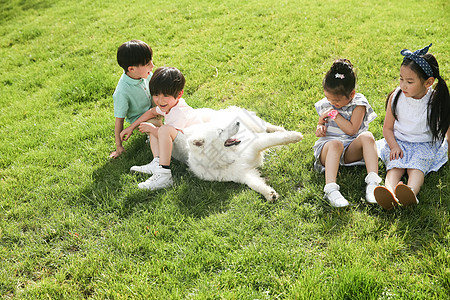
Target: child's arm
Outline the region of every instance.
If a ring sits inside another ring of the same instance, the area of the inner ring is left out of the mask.
[[[315,133],[316,137],[322,137],[326,136],[327,128],[327,126],[325,125],[328,121],[328,112],[331,111],[331,110],[332,109],[328,110],[324,113],[321,115],[319,115],[318,123],[316,127],[316,131]]]
[[[319,116],[316,128],[316,132],[315,133],[317,137],[322,137],[326,136],[327,130],[327,128],[326,123],[328,122],[329,116],[328,118],[328,114],[332,109],[333,108],[324,109],[323,111],[322,106],[323,100],[316,102],[314,106]]]
[[[316,137],[322,137],[326,136],[327,128],[324,124],[318,124],[316,128],[316,132],[315,133]]]
[[[341,130],[348,135],[351,136],[355,135],[358,131],[363,121],[366,111],[366,110],[365,106],[358,106],[353,110],[352,115],[350,120],[347,120],[339,114],[338,113],[336,117],[334,120]]]
[[[390,148],[390,160],[394,160],[396,159],[403,158],[403,153],[396,140],[394,133],[394,126],[395,118],[392,112],[391,105],[393,94],[392,94],[388,102],[386,110],[386,113],[383,126],[383,135],[386,141]]]
[[[144,113],[134,122],[120,133],[120,138],[122,141],[126,141],[132,134],[133,130],[141,123],[146,121],[159,115],[157,114],[155,106]]]
[[[160,128],[151,123],[147,122],[143,122],[141,123],[140,123],[138,128],[141,133],[145,133],[155,135],[153,136],[158,137],[158,129]]]
[[[122,141],[120,137],[120,134],[123,129],[124,119],[125,118],[117,118],[116,116],[115,121],[115,131],[114,129],[115,134],[115,138],[116,150],[110,153],[110,158],[116,158],[118,157],[125,151],[123,146],[122,145]]]

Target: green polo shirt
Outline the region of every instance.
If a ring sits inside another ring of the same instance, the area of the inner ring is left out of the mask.
[[[152,107],[152,97],[151,97],[148,84],[152,74],[152,72],[147,78],[136,80],[123,73],[117,85],[113,95],[114,105],[114,116],[117,118],[125,118],[125,120],[131,124],[138,119],[141,115]]]

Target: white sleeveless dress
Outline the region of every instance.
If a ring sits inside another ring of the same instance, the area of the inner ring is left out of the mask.
[[[396,109],[397,119],[394,123],[394,135],[403,153],[403,158],[390,160],[390,148],[384,139],[377,141],[377,148],[380,159],[385,163],[387,171],[394,168],[409,169],[417,169],[426,174],[430,172],[439,170],[448,160],[448,140],[433,142],[431,133],[427,125],[427,106],[433,90],[430,88],[425,96],[420,99],[415,99],[405,96],[398,87],[393,93],[394,97],[399,91],[401,94],[398,100]]]

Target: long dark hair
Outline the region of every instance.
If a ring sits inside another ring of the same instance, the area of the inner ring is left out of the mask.
[[[438,62],[432,54],[428,53],[422,56],[429,64],[431,66],[433,73],[433,77],[438,80],[427,106],[427,123],[432,135],[434,141],[441,141],[443,140],[450,125],[450,100],[449,91],[446,83],[440,75]],[[420,79],[424,81],[428,79],[429,77],[417,63],[410,59],[406,58],[402,61],[402,66],[407,66],[418,75]],[[396,109],[397,104],[401,91],[399,91],[393,98],[391,109],[395,119],[397,120]],[[386,110],[390,98],[394,91],[392,91],[388,96],[386,102]]]

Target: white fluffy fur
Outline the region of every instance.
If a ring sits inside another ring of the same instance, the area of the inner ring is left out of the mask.
[[[248,185],[252,189],[262,194],[267,200],[272,201],[279,197],[276,191],[265,183],[257,168],[263,164],[263,151],[274,146],[297,142],[302,139],[302,134],[294,131],[287,131],[281,127],[265,122],[254,113],[238,107],[233,106],[223,110],[201,109],[196,110],[204,123],[190,127],[185,130],[186,143],[185,147],[178,145],[174,151],[174,157],[187,163],[191,171],[200,178],[211,181],[231,181]],[[241,143],[226,147],[225,142],[231,138],[237,138]]]

